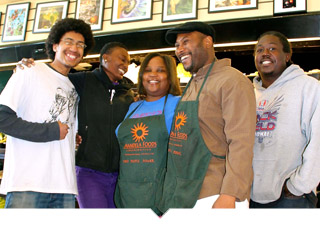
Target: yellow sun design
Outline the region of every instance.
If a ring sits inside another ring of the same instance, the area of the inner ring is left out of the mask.
[[[187,117],[184,112],[179,112],[175,119],[175,129],[179,131],[182,125],[183,126],[186,122]]]
[[[148,126],[147,126],[142,123],[140,125],[139,123],[136,125],[134,125],[134,128],[131,128],[131,133],[133,134],[132,136],[134,141],[137,142],[143,141],[148,134],[149,130],[147,130]]]

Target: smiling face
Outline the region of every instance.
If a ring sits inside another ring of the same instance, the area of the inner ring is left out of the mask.
[[[176,49],[176,55],[177,57],[183,65],[186,71],[193,73],[195,73],[201,68],[212,60],[207,51],[211,51],[210,44],[212,48],[212,40],[210,40],[209,36],[204,36],[206,35],[196,31],[194,32],[178,34],[177,36],[175,45]]]
[[[64,75],[67,75],[72,67],[76,66],[81,60],[83,56],[84,50],[83,45],[85,40],[82,34],[71,31],[64,34],[61,39],[59,43],[53,45],[53,50],[56,52],[54,60],[51,64],[52,67]]]
[[[127,72],[130,59],[127,50],[121,47],[114,47],[109,54],[103,54],[102,62],[101,63],[102,65],[104,70],[112,82],[115,82],[122,79],[124,74]]]
[[[283,52],[283,46],[278,37],[271,35],[264,35],[258,42],[255,49],[255,65],[263,81],[269,81],[268,86],[278,78],[287,67],[287,62],[291,59],[291,54]]]
[[[166,66],[164,61],[161,57],[157,56],[151,59],[147,65],[143,73],[142,78],[142,83],[144,88],[146,92],[146,100],[149,101],[155,101],[161,98],[166,95],[167,95],[168,92],[170,87],[170,83],[168,79],[168,74]]]

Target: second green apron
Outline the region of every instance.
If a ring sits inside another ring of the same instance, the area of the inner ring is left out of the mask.
[[[192,208],[195,204],[200,193],[201,188],[212,154],[206,145],[201,134],[199,124],[198,113],[199,97],[204,85],[213,66],[214,62],[213,61],[207,73],[195,101],[182,101],[182,99],[191,82],[189,82],[176,109],[170,135],[168,149],[168,153],[167,172],[165,178],[163,189],[163,195],[158,208],[164,213],[170,208]]]

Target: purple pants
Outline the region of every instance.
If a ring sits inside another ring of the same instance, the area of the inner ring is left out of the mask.
[[[115,208],[114,199],[114,193],[118,175],[118,173],[106,173],[86,168],[76,166],[76,170],[78,189],[78,193],[77,200],[80,208]]]

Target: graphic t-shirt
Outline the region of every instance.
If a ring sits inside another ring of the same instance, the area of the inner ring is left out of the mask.
[[[67,77],[59,73],[42,63],[38,63],[33,67],[22,70],[18,70],[10,79],[0,96],[0,104],[7,106],[16,112],[17,116],[28,122],[44,123],[60,121],[69,125],[69,130],[65,139],[50,142],[36,143],[8,136],[7,140],[5,161],[3,177],[1,184],[0,192],[4,194],[11,191],[32,191],[48,193],[66,193],[77,194],[77,189],[75,173],[75,136],[76,122],[77,94],[74,87]]]

